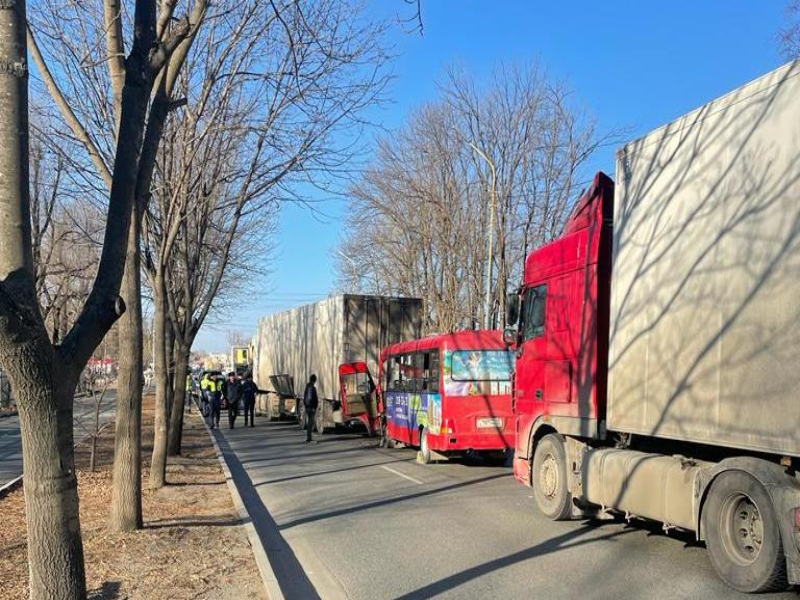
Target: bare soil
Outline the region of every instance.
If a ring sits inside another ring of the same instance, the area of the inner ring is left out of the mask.
[[[106,427],[98,441],[97,471],[89,472],[89,443],[82,443],[76,448],[81,518],[88,588],[92,599],[263,599],[267,597],[247,538],[234,507],[210,439],[195,409],[185,416],[182,456],[169,460],[167,486],[159,490],[149,490],[147,480],[153,433],[153,396],[145,398],[143,421],[144,458],[143,503],[145,529],[125,534],[109,534],[106,525],[111,499],[114,427]],[[10,600],[28,598],[28,572],[24,496],[21,488],[0,499],[0,597]]]

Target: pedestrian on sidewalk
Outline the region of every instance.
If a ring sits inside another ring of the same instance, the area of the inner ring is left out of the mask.
[[[218,428],[221,414],[221,397],[222,383],[216,375],[212,375],[209,379],[207,385],[207,389],[210,400],[211,409],[210,414],[210,429]]]
[[[223,384],[222,392],[227,404],[229,423],[229,428],[233,429],[236,418],[239,412],[239,403],[241,396],[241,382],[236,376],[235,372],[232,371],[228,373],[228,379]]]
[[[307,434],[306,443],[312,442],[312,432],[315,421],[315,416],[318,406],[318,396],[315,386],[317,379],[316,375],[312,373],[305,388],[303,399],[305,417],[306,419],[305,425]]]
[[[241,385],[241,394],[244,406],[245,427],[248,423],[248,414],[250,421],[250,427],[254,427],[254,413],[256,401],[256,394],[264,394],[268,392],[259,389],[253,381],[252,373],[247,372],[244,380]]]

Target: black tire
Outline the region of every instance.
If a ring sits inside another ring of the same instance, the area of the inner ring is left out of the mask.
[[[532,475],[534,495],[538,507],[543,514],[552,520],[567,520],[571,515],[571,496],[567,484],[566,455],[562,436],[554,434],[548,434],[539,441],[536,447],[532,467]]]
[[[428,444],[427,437],[427,428],[423,428],[420,434],[420,447],[418,453],[418,461],[422,464],[429,464],[432,462],[432,458],[430,448]]]
[[[787,565],[774,506],[768,493],[754,477],[742,471],[728,471],[719,475],[710,488],[702,513],[701,522],[711,562],[720,578],[733,589],[747,593],[775,591],[788,587]]]

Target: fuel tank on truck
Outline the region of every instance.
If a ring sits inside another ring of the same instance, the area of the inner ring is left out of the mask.
[[[794,61],[623,147],[618,154],[614,214],[607,427],[612,430],[800,457],[800,133],[800,61]]]

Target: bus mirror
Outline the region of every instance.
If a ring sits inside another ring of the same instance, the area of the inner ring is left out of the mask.
[[[517,333],[516,329],[510,327],[506,327],[503,332],[503,339],[504,343],[508,346],[513,346],[517,341]]]
[[[519,317],[520,299],[519,294],[512,292],[507,296],[506,319],[506,325],[512,326],[516,325]]]

